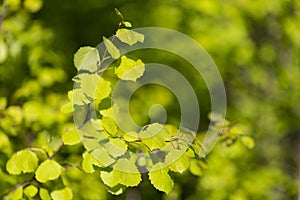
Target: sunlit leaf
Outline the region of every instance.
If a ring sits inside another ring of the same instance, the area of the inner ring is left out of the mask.
[[[7,171],[11,174],[20,174],[21,172],[26,173],[30,172],[34,172],[38,164],[38,159],[35,153],[29,150],[23,150],[19,151],[10,158],[6,165],[6,167]]]
[[[70,130],[66,132],[65,132],[62,137],[62,141],[63,141],[65,145],[73,145],[77,144],[81,142],[81,138],[80,138],[78,133],[77,130]]]
[[[112,57],[112,58],[117,59],[120,57],[120,53],[118,49],[110,40],[103,36],[103,40],[105,45],[107,49],[107,50]]]
[[[29,197],[33,197],[37,194],[38,190],[37,187],[33,186],[34,185],[31,185],[27,186],[24,190],[24,194]]]
[[[143,43],[144,41],[144,35],[135,31],[126,29],[118,29],[117,33],[116,31],[116,36],[123,42],[130,45],[131,46],[138,42],[139,42]]]
[[[93,72],[97,70],[97,64],[100,60],[98,51],[96,48],[87,46],[85,47],[81,47],[74,55],[74,64],[78,71],[81,70],[87,70],[91,72]]]
[[[171,191],[174,185],[174,183],[168,173],[169,169],[166,167],[165,167],[163,163],[156,163],[151,169],[148,175],[152,185],[158,190],[165,192],[167,194]]]
[[[254,138],[252,138],[248,136],[244,136],[240,137],[241,142],[248,148],[251,149],[253,149],[255,145],[255,143],[253,139]]]
[[[52,192],[51,193],[51,198],[54,200],[72,200],[73,198],[73,193],[71,189],[67,187],[65,188],[60,190],[56,190]]]
[[[172,171],[182,173],[189,168],[190,162],[189,164],[189,159],[182,151],[178,150],[173,150],[168,153],[165,159],[165,163],[168,164],[169,164],[169,169]]]
[[[61,174],[62,170],[62,168],[56,161],[47,159],[49,160],[46,160],[40,164],[36,171],[35,176],[38,181],[43,183],[50,180],[54,180],[58,178]]]
[[[39,195],[42,200],[51,200],[51,198],[48,191],[46,189],[42,188],[40,188]]]
[[[143,62],[139,59],[136,61],[126,57],[127,56],[122,56],[120,65],[115,69],[115,72],[118,77],[119,78],[123,80],[130,80],[135,82],[136,80],[142,76],[145,70],[145,67]]]
[[[22,199],[23,193],[23,189],[22,187],[18,187],[17,189],[11,192],[6,196],[5,195],[4,200],[18,200]]]

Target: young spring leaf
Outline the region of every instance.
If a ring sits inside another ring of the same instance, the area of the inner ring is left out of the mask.
[[[113,187],[108,187],[106,188],[108,192],[114,195],[119,195],[123,193],[125,191],[126,187],[123,185],[119,184]]]
[[[4,200],[18,200],[22,199],[23,193],[23,187],[18,187],[17,189],[11,192],[6,196],[5,195]]]
[[[110,187],[114,187],[119,184],[119,180],[117,176],[116,178],[115,175],[113,171],[110,172],[102,171],[100,172],[100,176],[105,185],[109,186]]]
[[[104,128],[107,132],[113,136],[116,136],[117,132],[117,126],[115,122],[112,118],[107,117],[103,117],[102,120],[102,124]]]
[[[36,178],[38,181],[43,183],[49,180],[53,180],[57,179],[60,175],[62,171],[62,167],[55,161],[54,160],[50,160],[48,159],[41,163],[37,169],[35,174]]]
[[[197,176],[201,176],[203,174],[201,166],[199,165],[197,160],[196,159],[192,159],[190,163],[189,169],[192,174]]]
[[[163,163],[156,163],[151,169],[148,175],[152,185],[158,190],[165,192],[167,194],[171,191],[174,185],[174,183],[168,173],[169,169],[166,167],[165,167]]]
[[[33,197],[37,194],[38,190],[37,187],[33,186],[34,185],[31,185],[27,186],[24,190],[24,194],[29,197]]]
[[[65,145],[73,145],[77,144],[81,142],[81,140],[77,131],[78,130],[70,130],[66,132],[65,132],[62,137],[62,141],[63,141]]]
[[[49,194],[48,190],[44,189],[45,188],[40,188],[39,195],[42,200],[51,200],[51,198]]]
[[[95,165],[101,167],[100,163],[90,154],[88,152],[84,152],[86,153],[83,153],[83,157],[82,166],[83,170],[87,173],[93,173],[95,171],[93,165]]]
[[[81,70],[86,70],[92,72],[96,71],[97,69],[97,62],[101,61],[100,60],[98,51],[96,48],[88,46],[84,47],[81,47],[74,55],[74,64],[78,71]]]
[[[38,164],[38,159],[35,153],[29,150],[23,150],[19,151],[10,158],[6,165],[6,167],[7,171],[11,174],[15,174],[16,175],[22,173],[20,172],[26,173],[30,172],[34,172]]]
[[[103,36],[103,40],[105,45],[107,49],[107,51],[108,51],[112,58],[117,59],[120,57],[120,53],[118,49],[110,40]]]
[[[241,136],[240,139],[244,146],[245,146],[249,149],[250,149],[254,148],[255,144],[254,140],[250,137],[248,136]]]
[[[138,42],[139,42],[143,43],[144,41],[144,35],[135,31],[130,30],[126,29],[118,29],[118,32],[117,30],[116,35],[122,42],[127,44],[131,46],[137,43]]]
[[[51,193],[51,198],[54,200],[72,200],[73,198],[73,194],[71,189],[67,187],[65,188],[60,190],[56,190],[52,192]]]
[[[115,158],[119,157],[125,154],[127,150],[127,145],[124,140],[122,140],[117,138],[113,138],[109,140],[111,141],[109,142],[104,145],[107,150],[108,150],[109,154]]]
[[[122,185],[129,186],[137,186],[141,181],[141,175],[134,163],[130,160],[123,158],[121,160],[120,158],[114,166],[115,167],[113,170],[114,176]],[[122,169],[122,171],[116,170],[118,169]]]
[[[119,78],[123,80],[130,80],[135,82],[136,80],[142,76],[145,70],[145,67],[143,62],[139,59],[136,61],[126,57],[127,56],[122,56],[120,65],[115,69],[115,73],[117,76]]]
[[[185,154],[185,152],[183,155],[183,152],[179,150],[173,150],[168,153],[165,159],[165,163],[168,164],[169,164],[169,169],[172,171],[182,173],[189,168],[190,162],[189,164],[189,159]]]

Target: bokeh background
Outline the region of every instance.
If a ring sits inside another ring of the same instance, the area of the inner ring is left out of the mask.
[[[50,137],[51,141],[47,148],[56,148],[58,141],[65,129],[72,126],[72,117],[62,113],[59,108],[67,101],[67,92],[73,88],[72,77],[77,73],[73,65],[73,55],[80,46],[95,46],[99,44],[103,35],[109,38],[116,30],[119,20],[113,9],[118,8],[135,27],[159,26],[179,31],[195,39],[205,48],[217,65],[224,81],[228,99],[227,118],[239,125],[244,132],[255,139],[255,147],[251,151],[237,142],[229,146],[218,144],[207,158],[207,168],[201,177],[195,177],[188,173],[173,176],[176,182],[174,190],[168,195],[155,190],[146,179],[139,187],[128,189],[123,195],[115,196],[107,193],[98,173],[86,174],[74,168],[65,171],[61,181],[73,189],[74,199],[187,199],[191,200],[206,199],[223,200],[264,199],[281,200],[298,198],[298,186],[300,167],[300,1],[294,0],[255,1],[245,0],[222,1],[216,0],[164,0],[133,1],[117,0],[67,0],[0,0],[0,84],[0,196],[19,183],[27,179],[26,175],[11,176],[6,172],[5,164],[13,152],[29,146],[44,146]],[[177,69],[190,80],[200,100],[201,116],[200,132],[208,125],[207,115],[210,110],[210,102],[206,87],[201,77],[194,77],[194,71],[183,61],[167,53],[146,51],[136,53],[145,62],[155,62],[164,63]],[[168,121],[176,124],[179,119],[178,106],[170,93],[163,88],[155,86],[138,91],[131,105],[133,118],[137,120],[147,118],[148,107],[155,103],[165,105],[168,111]],[[69,163],[79,163],[83,146],[65,147],[57,159]]]

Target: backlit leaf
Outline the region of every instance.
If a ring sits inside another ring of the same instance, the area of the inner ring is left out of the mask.
[[[107,50],[112,57],[112,58],[117,59],[120,57],[120,53],[116,46],[108,39],[103,36],[103,40],[105,45],[107,49]]]
[[[50,180],[54,180],[58,178],[60,175],[62,171],[62,167],[55,161],[54,160],[50,160],[48,159],[41,163],[37,169],[35,174],[36,178],[38,181],[43,183]]]
[[[6,167],[7,171],[11,174],[20,174],[21,172],[26,173],[30,172],[34,172],[38,164],[38,159],[35,153],[29,150],[23,150],[19,151],[10,158],[6,165]]]
[[[62,137],[62,141],[63,141],[65,145],[73,145],[77,144],[81,142],[81,138],[80,138],[78,133],[77,130],[70,130],[66,132],[65,132]]]
[[[131,46],[136,43],[139,42],[143,43],[144,41],[144,35],[135,31],[126,29],[118,29],[117,33],[116,31],[116,36],[123,42],[130,45]]]
[[[152,185],[158,190],[165,192],[167,194],[171,191],[174,185],[174,183],[168,173],[169,169],[166,167],[165,167],[163,163],[156,163],[151,169],[148,175]]]
[[[48,191],[46,189],[42,188],[40,188],[39,195],[42,200],[51,200],[51,198]]]
[[[28,186],[24,189],[24,191],[25,195],[29,197],[33,197],[37,194],[38,190],[37,187],[33,186],[34,185],[30,185]]]
[[[52,192],[51,193],[51,198],[54,200],[72,200],[73,198],[73,194],[71,189],[67,187],[65,188],[60,190],[56,190]]]
[[[173,150],[168,153],[165,159],[165,163],[169,165],[169,169],[172,171],[182,173],[189,168],[189,159],[185,154],[185,152],[183,155],[183,152],[179,150]]]
[[[119,78],[123,80],[130,80],[135,82],[136,80],[142,76],[145,70],[145,67],[143,62],[139,59],[136,61],[126,57],[127,56],[122,56],[120,65],[115,69],[115,73],[117,76]]]
[[[91,72],[93,72],[97,70],[97,62],[99,62],[100,61],[99,54],[97,49],[93,47],[85,46],[87,47],[81,47],[74,55],[74,64],[78,71],[81,70],[87,70]]]
[[[129,186],[137,186],[141,181],[141,175],[138,170],[134,163],[130,160],[123,158],[121,160],[120,158],[114,166],[113,172],[114,176],[122,185]],[[117,169],[122,169],[122,171],[121,171]]]
[[[23,193],[23,189],[22,187],[18,187],[17,189],[11,192],[6,196],[5,195],[4,200],[18,200],[22,199]]]
[[[245,145],[243,146],[245,146],[250,149],[254,148],[255,144],[254,140],[252,140],[254,139],[248,136],[244,136],[240,137],[241,142]]]

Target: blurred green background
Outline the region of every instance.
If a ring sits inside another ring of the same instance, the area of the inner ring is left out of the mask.
[[[99,44],[103,35],[109,38],[116,30],[119,20],[113,9],[117,7],[130,22],[136,27],[159,26],[179,31],[195,39],[205,48],[217,65],[225,83],[228,103],[227,118],[237,123],[244,131],[255,139],[255,149],[249,150],[238,143],[229,146],[218,144],[207,158],[208,167],[200,178],[187,174],[175,176],[176,187],[168,196],[156,191],[146,179],[139,187],[130,189],[121,196],[113,196],[107,193],[98,173],[87,175],[75,169],[67,170],[63,176],[63,182],[73,189],[74,199],[187,199],[191,200],[206,199],[228,199],[232,200],[255,199],[297,199],[300,168],[300,8],[300,1],[294,0],[255,1],[245,0],[220,1],[216,0],[164,0],[135,1],[115,0],[78,0],[68,1],[50,0],[5,0],[0,0],[1,9],[0,26],[0,165],[0,196],[17,184],[26,180],[26,176],[11,176],[6,173],[5,164],[13,152],[29,146],[43,146],[48,138],[58,138],[65,129],[72,126],[71,116],[61,113],[60,108],[67,100],[67,91],[71,90],[73,85],[71,79],[77,73],[73,65],[73,55],[80,46],[90,45],[95,46]],[[164,56],[146,51],[139,56],[146,62],[157,62],[166,63],[182,72],[192,83],[202,99],[200,104],[202,119],[200,129],[204,129],[207,125],[206,115],[210,110],[210,103],[206,89],[200,79],[193,77],[193,71],[188,69],[185,64],[172,56]],[[59,158],[68,162],[76,162],[83,152],[82,145],[64,148]],[[141,96],[150,96],[144,100],[149,104],[158,103],[152,91],[146,91]],[[178,114],[176,109],[172,110],[172,101],[161,100],[170,107],[175,122]],[[136,102],[137,111],[132,115],[139,115],[144,104]],[[52,142],[50,146],[55,149],[56,142]]]

